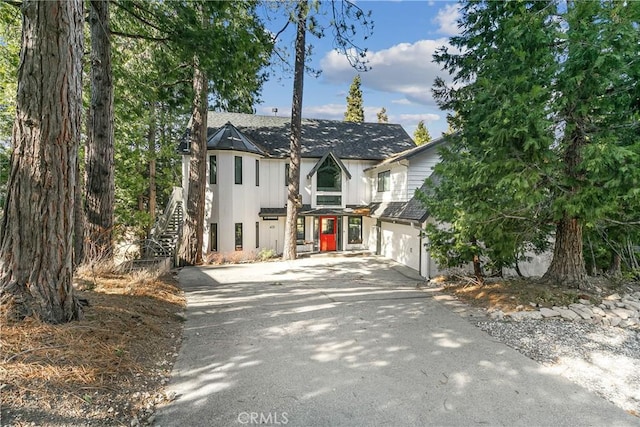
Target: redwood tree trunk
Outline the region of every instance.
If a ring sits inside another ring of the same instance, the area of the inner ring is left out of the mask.
[[[32,316],[51,323],[65,322],[81,317],[81,310],[74,296],[72,284],[73,252],[74,200],[76,180],[77,156],[81,131],[83,28],[83,0],[32,1],[25,0],[22,4],[23,22],[21,56],[18,78],[17,109],[12,138],[13,149],[6,204],[0,236],[0,301],[4,314],[11,319],[21,319]]]
[[[205,188],[204,182],[206,173],[206,157],[207,151],[206,142],[207,120],[207,78],[198,65],[197,59],[194,71],[193,86],[194,94],[193,111],[190,130],[190,148],[191,152],[189,169],[188,192],[185,209],[185,217],[178,252],[178,265],[192,265],[201,264],[203,259],[202,249],[203,245]]]
[[[113,84],[112,80],[110,34],[108,0],[90,0],[89,23],[91,35],[91,98],[87,121],[87,138],[85,148],[85,256],[110,259],[112,257],[115,185],[114,180],[113,97]]]
[[[565,215],[557,225],[555,239],[553,259],[549,268],[543,277],[543,280],[576,288],[582,287],[587,279],[587,275],[583,255],[582,226],[578,219]]]
[[[283,252],[283,260],[289,260],[297,258],[297,223],[298,211],[301,205],[299,194],[301,145],[301,121],[305,56],[307,0],[301,0],[297,6],[298,18],[295,49],[296,53],[294,73],[294,85],[292,105],[290,148],[290,164],[288,182],[287,215],[285,225],[285,234]]]

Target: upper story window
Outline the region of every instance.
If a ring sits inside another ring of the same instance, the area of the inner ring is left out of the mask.
[[[255,162],[255,185],[258,186],[260,185],[259,173],[259,169],[260,163],[258,159],[256,159]]]
[[[217,184],[217,159],[215,155],[211,155],[209,158],[209,183],[212,184]]]
[[[338,192],[342,190],[342,170],[331,156],[328,156],[317,170],[317,190],[320,191],[330,191],[328,192],[337,191]]]
[[[240,156],[235,156],[234,162],[235,166],[235,184],[242,184],[242,157]]]
[[[378,173],[377,184],[377,191],[379,192],[390,191],[390,171],[384,171],[386,172],[382,172]]]

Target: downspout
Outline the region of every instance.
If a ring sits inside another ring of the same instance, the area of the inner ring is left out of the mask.
[[[423,237],[420,227],[419,230],[419,275],[422,276],[422,255],[423,247],[422,243],[423,241]]]

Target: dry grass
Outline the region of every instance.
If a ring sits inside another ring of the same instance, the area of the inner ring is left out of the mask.
[[[185,301],[175,279],[169,273],[156,278],[158,273],[137,273],[125,275],[108,274],[104,277],[80,277],[77,281],[78,295],[90,301],[82,321],[59,325],[49,325],[30,319],[20,323],[4,325],[1,330],[2,362],[0,369],[2,416],[2,425],[13,423],[17,425],[34,422],[38,425],[72,425],[85,424],[90,421],[92,425],[128,425],[133,415],[142,418],[150,400],[158,398],[164,379],[168,374],[176,355],[181,333],[181,318],[177,315],[184,309]],[[141,399],[131,399],[137,391]]]
[[[598,296],[581,291],[543,285],[532,279],[487,279],[484,284],[479,284],[473,280],[449,279],[442,278],[443,291],[454,295],[459,299],[471,305],[492,310],[501,310],[505,312],[511,312],[521,310],[532,310],[538,307],[547,307],[567,305],[576,302],[580,299],[590,299],[594,302],[598,301]]]

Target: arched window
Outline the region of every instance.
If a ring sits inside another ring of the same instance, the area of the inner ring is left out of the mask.
[[[341,169],[333,159],[331,156],[327,156],[327,157],[318,169],[317,172],[317,191],[342,191],[342,173]]]

